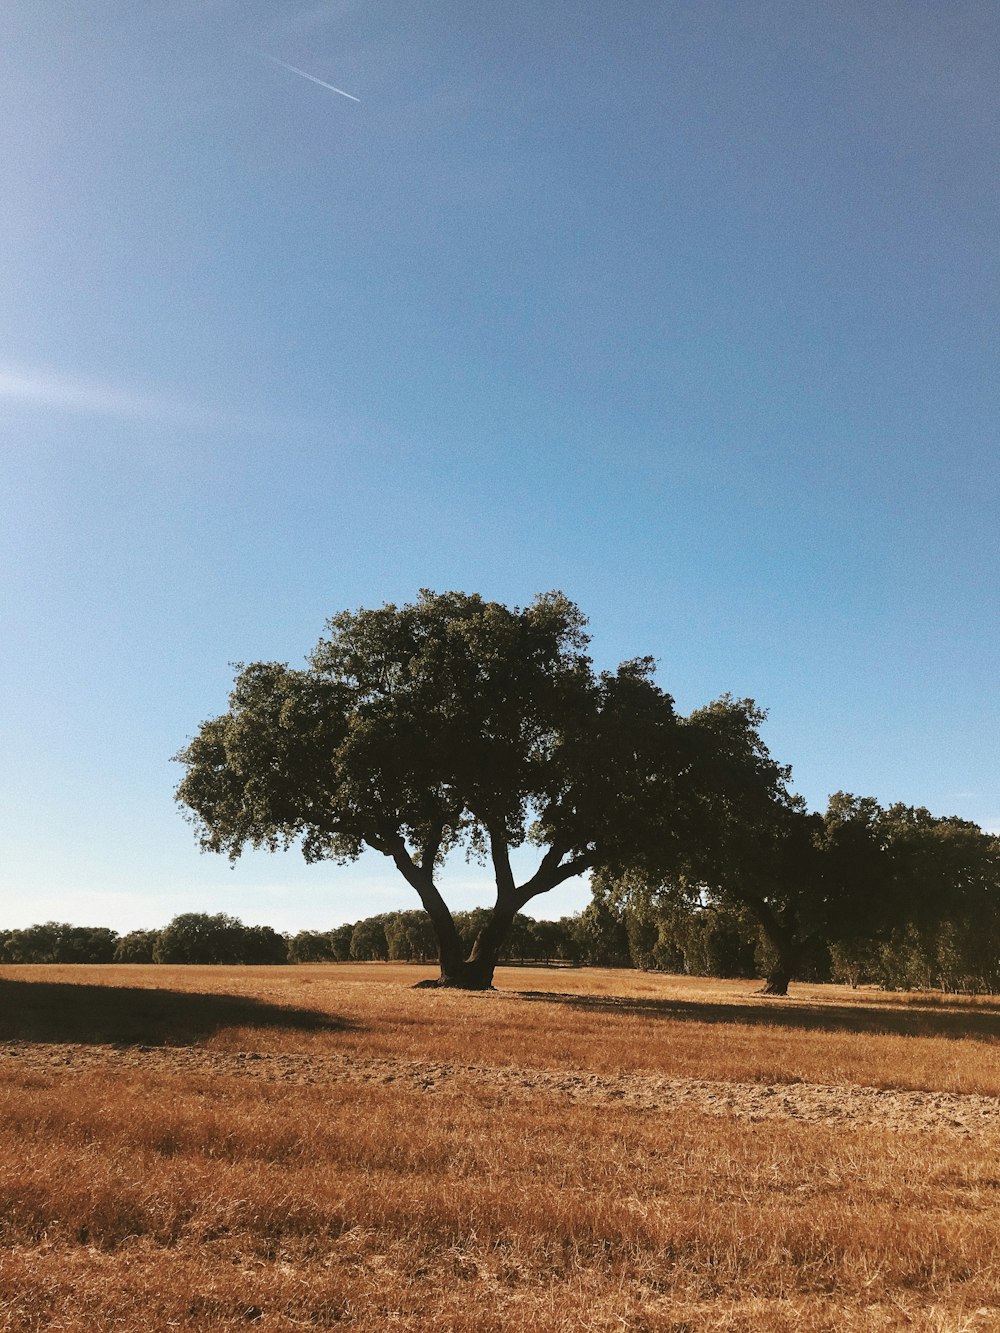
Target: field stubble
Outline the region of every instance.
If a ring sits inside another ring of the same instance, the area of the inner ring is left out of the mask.
[[[497,995],[413,992],[419,968],[331,966],[288,969],[0,968],[0,1326],[10,1329],[289,1328],[771,1330],[1000,1329],[1000,1045],[1000,1010],[990,1001],[941,1001],[802,987],[791,1001],[762,1001],[744,984],[590,971],[502,970]]]

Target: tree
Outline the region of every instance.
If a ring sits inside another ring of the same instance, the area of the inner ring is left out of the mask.
[[[934,816],[925,808],[894,804],[881,812],[877,825],[890,869],[895,928],[884,937],[875,972],[881,983],[894,987],[935,987],[945,990],[997,989],[1000,971],[1000,839],[967,819]]]
[[[245,928],[237,918],[224,914],[185,913],[177,916],[159,933],[152,956],[156,963],[173,964],[237,964],[243,962],[243,944]]]
[[[156,930],[138,930],[127,933],[118,940],[115,948],[114,961],[120,963],[151,963],[154,959],[154,950],[160,932]]]
[[[345,962],[349,960],[351,956],[350,951],[351,941],[353,937],[354,923],[344,923],[328,932],[327,937],[329,941],[332,961]]]
[[[327,934],[315,931],[303,930],[292,937],[288,944],[288,962],[293,963],[312,963],[333,961],[332,947]]]
[[[4,942],[4,961],[20,963],[107,963],[114,960],[118,936],[116,931],[101,927],[81,927],[66,923],[51,921],[9,932]]]
[[[364,918],[355,925],[352,934],[350,946],[350,959],[357,961],[387,961],[389,957],[389,946],[384,925],[385,919],[381,914],[368,918]]]
[[[247,845],[275,850],[299,843],[307,861],[349,862],[368,847],[386,856],[416,893],[435,930],[441,967],[440,984],[477,988],[491,987],[496,961],[516,915],[531,899],[596,866],[622,863],[653,838],[669,843],[676,833],[670,822],[684,765],[678,721],[670,698],[654,684],[650,658],[623,663],[615,672],[596,674],[586,653],[585,617],[562,593],[541,594],[526,608],[510,608],[474,595],[422,591],[416,603],[336,614],[303,670],[270,662],[241,667],[225,714],[206,722],[178,757],[188,768],[176,794],[193,818],[202,848],[237,858]],[[497,892],[492,910],[467,950],[435,878],[448,853],[458,847],[492,867]],[[536,870],[524,882],[516,883],[509,852],[529,841],[541,849]]]
[[[625,915],[609,890],[607,880],[602,876],[596,875],[591,878],[592,899],[576,919],[575,930],[577,953],[584,964],[604,967],[627,967],[632,965]]]
[[[759,731],[766,715],[751,699],[736,700],[726,695],[684,720],[691,765],[698,775],[689,802],[685,844],[679,855],[680,871],[649,862],[641,871],[620,877],[612,895],[642,921],[641,904],[750,911],[768,944],[769,964],[763,993],[782,996],[812,950],[848,933],[872,932],[889,906],[887,873],[876,832],[877,802],[837,793],[825,814],[809,813],[802,799],[789,791],[790,769],[773,759]]]
[[[289,940],[269,926],[264,925],[244,926],[240,943],[240,962],[253,965],[283,965],[289,961]]]
[[[429,919],[423,910],[393,912],[383,920],[389,960],[426,962],[436,956],[437,952],[435,935]]]

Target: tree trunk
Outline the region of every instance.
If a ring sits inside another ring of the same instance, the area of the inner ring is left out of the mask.
[[[794,962],[780,959],[770,971],[766,979],[766,983],[759,993],[772,996],[787,996],[789,984],[794,975]]]
[[[791,930],[784,928],[774,931],[765,927],[765,933],[776,955],[775,960],[767,975],[765,984],[759,993],[772,996],[787,996],[789,984],[794,978],[798,970],[803,950],[803,942],[795,939]]]
[[[421,988],[435,986],[477,990],[492,989],[493,977],[500,951],[510,934],[517,911],[536,895],[548,891],[575,875],[593,867],[592,854],[580,855],[563,864],[563,858],[569,851],[554,845],[546,852],[538,869],[529,881],[515,888],[503,829],[489,824],[491,852],[496,872],[497,900],[486,926],[480,931],[466,959],[451,913],[434,883],[433,871],[436,854],[441,844],[440,836],[425,847],[418,862],[414,860],[399,832],[383,836],[376,834],[368,839],[371,846],[393,859],[399,871],[416,891],[429,916],[438,941],[441,973],[437,980],[418,983]]]
[[[744,893],[741,898],[758,920],[765,938],[775,953],[775,961],[768,973],[764,985],[758,993],[771,996],[787,996],[789,983],[793,980],[799,965],[803,949],[803,940],[797,939],[794,920],[780,918],[768,903],[755,895]]]
[[[479,933],[467,958],[453,946],[451,939],[440,939],[440,954],[441,976],[436,980],[417,983],[422,988],[439,987],[482,991],[491,989],[500,951],[511,930],[515,913],[512,908],[497,903],[487,923]]]
[[[440,977],[432,982],[419,983],[424,986],[480,991],[493,990],[493,977],[496,961],[484,958],[476,959],[469,958],[447,968],[443,963]]]

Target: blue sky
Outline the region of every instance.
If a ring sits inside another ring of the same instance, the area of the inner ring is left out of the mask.
[[[648,652],[684,712],[729,689],[768,707],[767,740],[814,807],[838,788],[922,805],[1000,829],[998,661],[998,114],[1000,11],[992,1],[582,1],[471,6],[451,0],[264,4],[258,0],[138,3],[8,0],[0,16],[0,723],[6,760],[0,817],[0,926],[53,918],[125,928],[159,925],[181,910],[225,911],[294,931],[410,904],[409,890],[377,855],[349,869],[304,866],[298,856],[201,857],[171,798],[179,773],[169,758],[225,700],[233,660],[302,660],[334,611],[455,587],[523,605],[538,591],[561,587],[590,616],[597,665]],[[456,906],[486,900],[484,875],[460,862],[448,874]],[[586,888],[568,885],[538,910],[552,916],[584,905]],[[281,60],[354,95],[356,103],[273,63]]]

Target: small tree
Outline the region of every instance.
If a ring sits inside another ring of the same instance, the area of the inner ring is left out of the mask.
[[[345,923],[329,931],[327,937],[329,941],[332,961],[345,962],[351,958],[350,950],[354,927],[354,923]]]
[[[202,848],[237,858],[247,845],[275,850],[299,842],[306,860],[348,862],[368,847],[387,857],[416,893],[436,932],[443,985],[487,988],[516,914],[533,898],[600,864],[623,862],[654,838],[674,839],[673,817],[684,765],[672,700],[653,683],[651,659],[629,662],[596,676],[586,651],[585,618],[561,593],[540,596],[526,609],[511,608],[467,594],[422,592],[416,604],[337,614],[303,670],[262,662],[240,669],[226,713],[206,723],[178,757],[188,768],[176,795],[193,817]],[[467,949],[438,887],[437,874],[449,851],[458,847],[492,867],[496,901]],[[528,840],[541,850],[536,870],[518,885],[509,852]]]
[[[287,938],[269,926],[264,925],[244,926],[240,946],[240,961],[247,964],[258,965],[281,965],[289,962],[289,942]]]
[[[577,917],[575,923],[575,938],[577,953],[581,961],[589,965],[607,967],[629,967],[632,963],[625,913],[607,891],[607,882],[601,877],[595,876],[592,880],[593,899]]]

